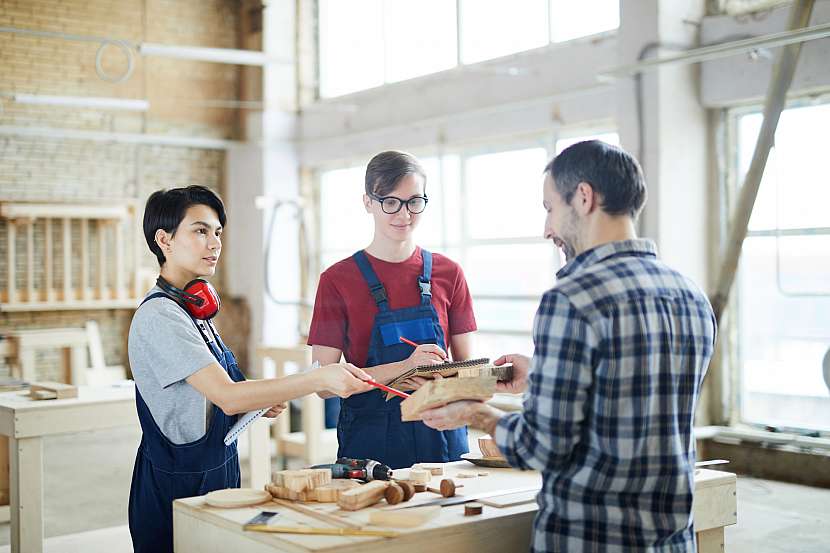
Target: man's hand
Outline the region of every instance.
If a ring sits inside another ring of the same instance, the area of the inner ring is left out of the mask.
[[[494,365],[498,366],[507,363],[512,363],[513,367],[513,377],[511,381],[503,382],[497,382],[495,391],[505,393],[523,393],[527,388],[527,383],[530,364],[530,358],[520,354],[508,354],[500,357],[494,361]]]
[[[282,403],[273,406],[261,416],[268,418],[275,418],[284,411],[287,407],[287,403]]]
[[[423,422],[428,426],[437,430],[448,430],[457,428],[467,425],[483,430],[492,435],[500,418],[504,413],[481,402],[473,401],[457,401],[441,407],[425,411],[422,415]]]

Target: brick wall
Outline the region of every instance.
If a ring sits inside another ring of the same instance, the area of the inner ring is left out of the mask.
[[[46,127],[70,130],[159,134],[236,139],[238,133],[238,111],[205,107],[200,101],[238,99],[240,74],[238,66],[135,56],[133,76],[117,85],[101,80],[94,71],[97,43],[0,33],[0,94],[20,93],[149,99],[151,107],[147,113],[83,108],[20,104],[0,95],[0,126]],[[221,150],[52,137],[46,138],[0,134],[0,200],[107,202],[133,199],[142,205],[153,190],[198,183],[222,192],[225,156]],[[120,39],[133,43],[145,42],[227,48],[239,47],[239,2],[225,0],[0,0],[0,26]],[[95,310],[83,311],[0,313],[0,334],[11,329],[81,327],[88,320],[99,321],[107,364],[126,364],[126,339],[132,310]],[[41,353],[38,365],[41,379],[60,378],[58,351]],[[103,69],[116,75],[127,67],[123,52],[108,46],[103,57]],[[6,226],[0,222],[0,290],[6,286]],[[144,250],[141,259],[142,266],[157,271],[154,258]],[[42,244],[44,236],[42,224],[35,224],[35,241]],[[17,249],[25,253],[25,236],[18,234]],[[9,372],[4,359],[0,359],[0,375]],[[92,235],[90,243],[92,257],[98,244]],[[215,281],[221,292],[221,265]],[[73,271],[80,271],[78,261],[73,259]]]

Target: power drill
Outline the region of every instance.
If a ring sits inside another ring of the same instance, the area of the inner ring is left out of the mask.
[[[319,469],[326,468],[331,470],[333,478],[359,479],[368,482],[374,480],[390,480],[394,474],[390,467],[372,459],[354,459],[342,457],[337,459],[335,463],[331,464],[316,465],[311,467]]]

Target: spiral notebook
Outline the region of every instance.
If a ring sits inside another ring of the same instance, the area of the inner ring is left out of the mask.
[[[224,438],[225,445],[228,446],[237,440],[240,434],[244,431],[257,419],[269,410],[271,408],[269,407],[264,408],[248,412],[238,419]],[[319,362],[315,361],[311,364],[311,369],[315,369],[320,366]]]

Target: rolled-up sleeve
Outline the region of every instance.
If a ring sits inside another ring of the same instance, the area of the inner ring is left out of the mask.
[[[593,365],[598,344],[597,335],[567,297],[553,289],[545,293],[536,314],[533,330],[534,350],[529,377],[529,385],[523,401],[523,411],[505,416],[499,422],[493,437],[510,465],[524,469],[555,470],[563,465],[582,438],[589,391],[593,378]]]

